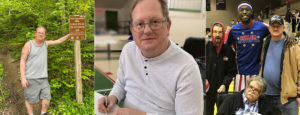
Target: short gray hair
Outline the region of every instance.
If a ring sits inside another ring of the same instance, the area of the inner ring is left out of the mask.
[[[43,26],[38,26],[36,29],[36,33],[38,29],[43,28],[45,31],[46,33],[46,28]]]
[[[259,76],[254,76],[250,78],[247,83],[247,86],[249,86],[252,81],[256,81],[260,86],[261,88],[259,93],[261,97],[262,96],[266,90],[267,85],[265,80],[263,80],[265,79]]]
[[[167,0],[158,0],[161,6],[163,15],[166,19],[168,22],[170,20],[169,16],[169,12],[168,7]],[[130,12],[130,20],[132,23],[132,13],[134,9],[139,2],[144,1],[142,0],[135,0],[135,1]]]

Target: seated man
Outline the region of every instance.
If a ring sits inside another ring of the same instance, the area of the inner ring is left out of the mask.
[[[111,92],[107,99],[101,97],[98,102],[98,110],[103,113],[110,112],[113,106],[123,100],[124,100],[124,108],[119,108],[114,111],[114,114],[121,115],[147,115],[151,114],[160,115],[199,115],[203,114],[203,95],[201,75],[196,62],[191,55],[184,51],[168,38],[171,25],[171,21],[168,15],[168,9],[166,0],[137,0],[133,6],[131,14],[131,30],[134,41],[125,45],[120,56],[119,62],[118,77]]]
[[[261,77],[257,76],[253,76],[255,77],[250,78],[247,85],[247,88],[239,93],[232,94],[227,97],[221,105],[217,115],[240,115],[250,114],[252,115],[267,114],[276,115],[273,113],[266,113],[272,111],[265,110],[263,100],[264,100],[262,96],[266,90],[266,84],[265,80]]]

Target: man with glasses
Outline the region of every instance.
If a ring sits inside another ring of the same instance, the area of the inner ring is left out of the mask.
[[[298,106],[300,106],[300,49],[296,42],[291,47],[287,48],[285,47],[284,40],[290,38],[294,39],[293,33],[286,34],[284,31],[285,28],[283,18],[277,15],[272,16],[270,19],[270,25],[269,30],[271,35],[267,37],[263,46],[262,57],[262,62],[261,73],[267,83],[267,89],[265,93],[266,97],[266,101],[270,103],[267,107],[271,107],[274,109],[280,110],[284,115],[298,115]]]
[[[203,93],[201,77],[197,64],[191,55],[184,51],[173,42],[168,39],[171,24],[171,20],[169,18],[167,4],[165,0],[137,0],[134,4],[131,13],[131,30],[134,41],[125,45],[121,53],[117,80],[110,94],[107,99],[107,104],[104,97],[98,100],[98,110],[103,113],[110,112],[113,106],[123,100],[124,100],[124,108],[115,109],[114,114],[123,115],[144,115],[148,114],[163,115],[199,115],[203,114]]]
[[[262,77],[258,76],[254,76],[248,80],[247,87],[246,89],[238,93],[231,94],[226,98],[225,99],[223,103],[221,104],[220,109],[218,109],[217,115],[258,115],[261,114],[272,115],[276,114],[274,113],[270,110],[265,109],[264,106],[264,102],[263,95],[266,90],[266,82]]]
[[[60,44],[64,42],[69,36],[69,34],[56,40],[52,41],[45,41],[46,33],[46,28],[41,26],[36,28],[35,37],[35,39],[27,42],[22,49],[20,64],[21,82],[23,89],[24,87],[25,104],[29,115],[33,115],[33,104],[35,104],[42,100],[42,108],[41,113],[42,115],[46,114],[48,107],[50,103],[51,96],[50,91],[50,87],[48,82],[47,61],[47,48],[48,46]]]

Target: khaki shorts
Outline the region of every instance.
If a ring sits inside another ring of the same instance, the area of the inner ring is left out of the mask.
[[[24,96],[26,101],[31,104],[35,104],[39,102],[41,99],[45,99],[50,100],[51,98],[50,87],[48,82],[48,78],[40,78],[36,79],[27,79],[28,84],[27,88],[25,88],[24,92]]]

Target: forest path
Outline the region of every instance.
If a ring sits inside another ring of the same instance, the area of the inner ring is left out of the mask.
[[[5,100],[6,105],[2,113],[0,110],[0,114],[5,115],[26,115],[27,113],[26,106],[25,108],[24,90],[21,85],[20,77],[19,64],[19,60],[17,60],[11,57],[7,49],[1,49],[0,52],[0,62],[2,62],[4,71],[3,74],[4,74],[4,78],[3,81],[0,81],[1,82],[3,83],[5,90],[9,91],[9,95]],[[35,115],[38,114],[40,114],[40,108],[39,104],[35,104],[37,105],[34,105],[34,111]]]

